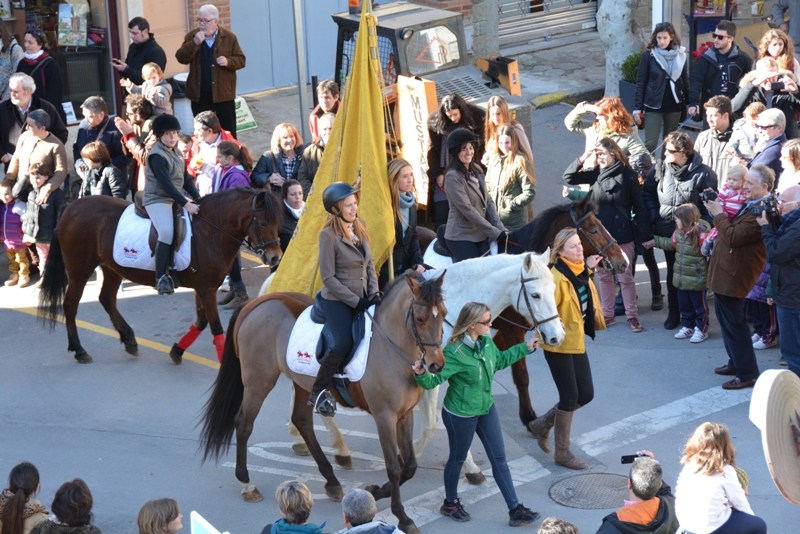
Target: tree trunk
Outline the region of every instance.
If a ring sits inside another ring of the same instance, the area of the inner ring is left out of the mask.
[[[633,14],[637,4],[637,0],[603,0],[600,4],[597,14],[597,25],[600,38],[606,52],[606,77],[605,96],[619,96],[619,81],[621,77],[621,65],[630,54],[640,51],[643,46],[637,35],[633,31]]]

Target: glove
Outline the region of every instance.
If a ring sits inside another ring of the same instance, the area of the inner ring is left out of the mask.
[[[370,296],[369,299],[370,304],[379,305],[381,305],[380,304],[382,300],[382,296],[381,292],[377,292]]]
[[[361,297],[363,298],[360,298],[358,303],[356,307],[355,308],[356,311],[361,312],[365,310],[371,306],[371,303],[369,299],[365,298]]]

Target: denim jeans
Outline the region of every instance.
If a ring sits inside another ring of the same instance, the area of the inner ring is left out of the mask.
[[[789,370],[800,376],[800,309],[793,309],[776,306],[779,328],[781,332],[781,343],[780,347],[783,358],[787,361]]]
[[[229,274],[230,278],[230,282],[232,290],[236,292],[242,292],[246,290],[246,286],[243,282],[241,274],[241,264],[240,253],[237,251],[237,255],[232,266],[231,270]]]
[[[446,499],[451,502],[458,498],[458,483],[462,466],[467,456],[476,432],[482,443],[491,463],[493,476],[510,510],[516,507],[519,503],[507,462],[499,417],[494,404],[486,415],[471,417],[462,417],[454,415],[443,408],[442,413],[442,419],[448,435],[450,454],[444,470],[444,479]]]

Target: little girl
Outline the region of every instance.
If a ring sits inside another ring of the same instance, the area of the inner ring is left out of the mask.
[[[727,428],[721,424],[706,422],[696,429],[685,446],[681,462],[684,466],[677,480],[675,510],[682,529],[696,534],[725,533],[750,534],[767,534],[766,523],[753,513],[735,467],[735,452]]]
[[[54,188],[44,204],[37,204],[36,199],[40,190],[53,175],[53,169],[48,165],[40,163],[32,163],[28,172],[31,188],[25,197],[25,192],[21,193],[21,198],[25,198],[27,202],[27,209],[22,221],[23,237],[23,242],[29,244],[35,244],[40,260],[40,269],[43,274],[49,252],[50,243],[55,232],[59,218],[64,207],[64,197],[62,188]]]
[[[688,203],[680,206],[675,210],[676,229],[671,238],[655,236],[656,246],[665,250],[676,251],[676,257],[673,276],[673,283],[677,290],[679,309],[681,313],[682,328],[674,337],[678,339],[691,338],[690,343],[699,343],[707,339],[709,322],[706,294],[706,284],[707,262],[700,249],[709,231],[709,223],[700,219],[699,209],[693,204]]]
[[[717,201],[721,205],[729,220],[733,220],[747,201],[747,196],[742,188],[747,172],[747,168],[742,165],[735,165],[729,169],[726,181],[718,194]],[[718,235],[718,230],[713,228],[706,239],[701,251],[706,257],[710,257],[714,243]]]
[[[29,260],[27,254],[27,246],[23,241],[22,222],[26,209],[25,201],[16,200],[12,194],[12,189],[17,181],[10,177],[0,181],[0,224],[2,228],[3,241],[8,255],[10,276],[5,282],[4,286],[13,286],[18,285],[23,288],[30,285],[30,275]]]
[[[81,151],[81,156],[83,163],[82,175],[84,176],[80,192],[79,198],[86,196],[113,196],[124,200],[127,194],[127,183],[122,171],[112,165],[110,154],[105,144],[101,141],[95,141],[87,144]]]
[[[163,114],[173,114],[172,106],[170,100],[172,93],[172,87],[163,77],[163,72],[161,68],[158,64],[152,62],[144,65],[142,69],[143,84],[139,86],[135,84],[129,79],[124,78],[120,80],[120,85],[128,90],[129,93],[142,94],[145,98],[153,106],[153,115],[156,116]]]
[[[732,133],[726,149],[726,153],[731,156],[737,156],[749,162],[755,157],[755,147],[758,141],[756,125],[757,119],[761,112],[766,111],[766,106],[760,102],[753,102],[746,107],[743,113],[743,118],[735,121]]]

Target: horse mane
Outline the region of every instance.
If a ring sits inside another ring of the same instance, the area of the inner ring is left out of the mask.
[[[580,215],[582,215],[589,211],[596,212],[599,207],[595,201],[591,200],[585,204],[572,202],[551,207],[542,212],[530,223],[519,230],[518,230],[523,238],[518,240],[527,243],[526,249],[534,252],[541,253],[545,251],[547,245],[544,241],[550,227],[554,220],[563,214],[569,212],[575,207],[583,204],[586,209]]]
[[[398,286],[403,287],[405,284],[405,278],[410,277],[419,283],[420,287],[419,298],[432,306],[437,306],[443,302],[443,295],[440,287],[436,282],[436,278],[427,279],[420,274],[413,271],[408,271],[396,277],[393,282],[386,287],[384,293],[384,300],[388,298],[396,289]]]
[[[223,213],[229,212],[226,208],[229,204],[240,202],[246,198],[251,200],[258,192],[265,192],[264,196],[263,209],[267,224],[271,226],[276,226],[280,224],[283,216],[282,206],[279,198],[270,191],[265,191],[259,190],[249,187],[240,186],[238,187],[224,190],[204,196],[200,200],[196,202],[199,206],[208,205],[213,205]]]

